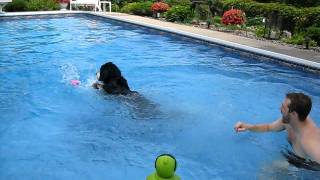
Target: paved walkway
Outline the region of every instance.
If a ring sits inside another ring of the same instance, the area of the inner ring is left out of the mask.
[[[290,47],[272,43],[268,41],[257,40],[248,38],[227,33],[204,29],[185,25],[162,21],[146,17],[131,15],[119,13],[103,13],[103,15],[111,16],[126,20],[136,21],[152,25],[157,25],[163,27],[175,29],[192,33],[206,36],[210,37],[224,40],[257,48],[270,51],[287,55],[311,61],[320,63],[320,53],[315,51],[299,49],[298,48]]]

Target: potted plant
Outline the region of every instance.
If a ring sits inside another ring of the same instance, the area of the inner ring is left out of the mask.
[[[169,8],[169,5],[165,3],[161,2],[156,2],[152,4],[151,9],[154,14],[158,18],[160,17],[160,13],[166,12]]]
[[[66,10],[67,7],[70,1],[71,0],[59,0],[60,8],[60,10]]]

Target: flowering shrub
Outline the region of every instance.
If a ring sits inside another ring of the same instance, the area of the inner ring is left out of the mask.
[[[165,12],[169,9],[169,5],[165,3],[161,2],[156,2],[152,4],[151,9],[153,12],[158,12],[160,13]]]
[[[222,19],[222,23],[226,25],[241,25],[241,24],[245,23],[245,18],[244,13],[240,10],[236,9],[233,9],[226,11],[223,15]]]

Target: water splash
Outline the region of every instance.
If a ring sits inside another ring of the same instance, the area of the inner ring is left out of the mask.
[[[76,67],[76,66],[71,63],[69,63],[62,65],[60,68],[60,70],[62,74],[62,78],[61,82],[68,84],[69,84],[71,80],[79,80],[80,78],[79,72],[78,71]]]

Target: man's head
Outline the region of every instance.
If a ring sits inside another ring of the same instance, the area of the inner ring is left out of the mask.
[[[282,104],[281,108],[282,118],[284,123],[289,123],[293,116],[294,117],[295,115],[300,122],[304,122],[311,110],[312,104],[310,97],[302,93],[288,93],[286,96],[286,98]]]

